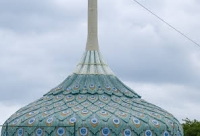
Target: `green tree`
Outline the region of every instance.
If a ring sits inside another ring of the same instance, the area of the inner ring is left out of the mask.
[[[190,120],[187,118],[183,120],[185,122],[181,125],[183,125],[184,135],[185,136],[200,136],[200,121],[194,120]]]

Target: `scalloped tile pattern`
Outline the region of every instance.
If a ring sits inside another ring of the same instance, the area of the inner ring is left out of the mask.
[[[71,136],[75,134],[77,136],[171,136],[169,135],[183,136],[183,130],[181,124],[168,112],[156,106],[145,101],[134,91],[122,83],[112,72],[103,60],[99,52],[97,51],[88,51],[84,53],[83,58],[72,75],[68,76],[61,84],[54,88],[38,100],[20,109],[6,121],[10,127],[8,129],[8,136],[26,136],[30,135],[39,136],[44,136],[48,135],[53,136]],[[2,130],[1,136],[5,136],[5,127]],[[76,123],[75,128],[75,132],[74,129],[74,123]],[[16,127],[18,126],[27,126],[25,127]],[[47,126],[49,127],[42,127]],[[70,127],[63,127],[68,126]]]

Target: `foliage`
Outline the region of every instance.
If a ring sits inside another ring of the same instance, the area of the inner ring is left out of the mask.
[[[200,121],[195,120],[197,119],[193,120],[190,120],[187,118],[182,121],[186,122],[181,125],[183,125],[184,135],[185,136],[200,136]]]

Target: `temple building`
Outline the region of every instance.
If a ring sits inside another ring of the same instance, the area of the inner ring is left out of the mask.
[[[72,74],[67,77],[64,81],[37,100],[20,109],[9,118],[6,121],[2,129],[1,136],[60,136],[125,136],[183,136],[183,130],[181,125],[177,119],[173,115],[161,108],[144,100],[133,90],[127,86],[121,81],[115,75],[104,60],[99,50],[98,37],[97,0],[88,0],[88,37],[85,51],[80,61]]]

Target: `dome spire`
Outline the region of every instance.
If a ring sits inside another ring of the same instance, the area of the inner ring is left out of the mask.
[[[97,15],[98,17],[97,13],[98,15],[97,8],[97,0],[88,0],[88,35],[87,39],[86,50],[99,50],[98,41],[98,18]]]

